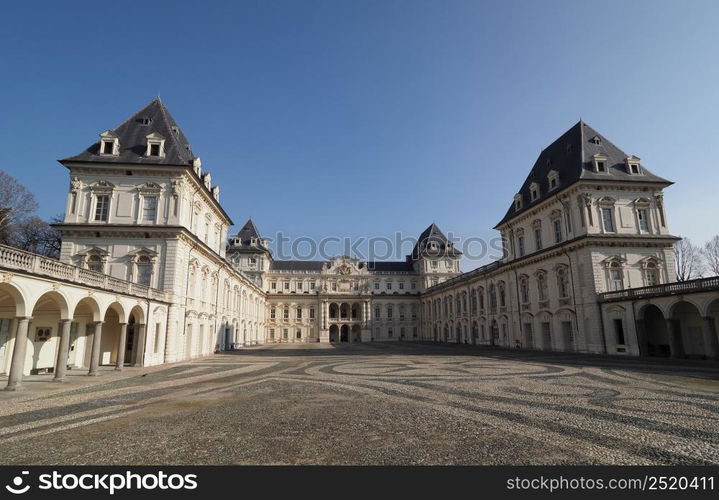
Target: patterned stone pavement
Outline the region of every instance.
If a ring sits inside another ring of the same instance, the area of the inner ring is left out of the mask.
[[[224,354],[182,364],[129,371],[121,375],[107,371],[98,379],[76,376],[71,383],[59,386],[33,378],[27,391],[0,395],[0,464],[651,464],[719,464],[719,366],[706,363],[672,364],[608,358],[495,350],[468,346],[406,344],[277,345]]]

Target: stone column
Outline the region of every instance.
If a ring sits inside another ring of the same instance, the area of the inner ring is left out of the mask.
[[[126,346],[127,332],[127,323],[120,323],[120,332],[117,349],[116,363],[115,370],[122,371],[124,367]]]
[[[710,359],[717,359],[719,356],[719,348],[715,322],[713,317],[708,316],[703,318],[703,335],[706,355]]]
[[[136,335],[135,339],[136,347],[135,345],[136,353],[135,358],[132,366],[136,367],[143,366],[143,361],[145,349],[145,340],[146,324],[137,324],[136,327]]]
[[[4,390],[13,391],[20,389],[23,376],[27,343],[29,323],[31,318],[27,317],[16,317],[17,329],[14,344],[10,370],[8,378],[8,384]]]
[[[59,344],[55,369],[55,373],[53,381],[58,382],[64,382],[66,374],[70,340],[70,335],[72,320],[70,319],[61,320],[62,328],[59,340]]]
[[[94,322],[95,326],[95,330],[93,336],[92,347],[89,371],[88,372],[88,376],[95,376],[99,375],[98,370],[99,366],[101,346],[102,327],[103,321]]]

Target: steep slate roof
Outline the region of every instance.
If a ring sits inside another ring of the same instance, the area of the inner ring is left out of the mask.
[[[428,253],[428,243],[433,241],[437,243],[439,248],[436,252],[439,254],[461,255],[461,253],[448,243],[450,243],[438,226],[433,222],[426,230],[421,233],[412,251],[411,257],[417,259],[421,254]]]
[[[186,137],[162,102],[159,96],[116,128],[110,131],[119,138],[119,156],[99,155],[100,141],[96,141],[80,154],[61,160],[61,162],[78,161],[117,163],[176,165],[188,166],[192,164],[194,156],[188,141]],[[165,139],[165,157],[149,157],[145,156],[147,141],[146,136],[152,133],[159,134]],[[144,119],[149,119],[150,123],[146,125],[142,124]]]
[[[579,180],[605,181],[621,181],[651,183],[670,185],[670,181],[655,175],[642,165],[643,175],[632,175],[627,172],[625,160],[629,155],[624,152],[586,123],[581,120],[541,152],[530,172],[519,191],[522,198],[522,208],[515,210],[513,201],[502,220],[494,227],[496,228],[512,218],[528,210]],[[595,173],[593,167],[593,157],[596,153],[606,155],[607,173]],[[558,187],[550,191],[548,175],[552,169],[558,172]],[[534,181],[539,185],[540,194],[536,201],[531,201],[529,188]],[[595,138],[600,139],[595,144]]]
[[[412,261],[408,259],[405,261],[371,261],[367,262],[367,268],[370,272],[374,271],[375,272],[412,272],[414,269]]]
[[[260,240],[260,235],[258,230],[251,218],[243,225],[243,226],[233,238],[239,238],[242,245],[249,245],[253,239]]]
[[[270,268],[271,270],[288,271],[321,271],[326,262],[327,261],[302,261],[286,260],[284,261],[272,261]]]

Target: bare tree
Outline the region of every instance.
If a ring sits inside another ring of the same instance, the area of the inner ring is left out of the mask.
[[[59,232],[53,227],[41,219],[35,216],[31,216],[15,224],[11,233],[9,243],[13,246],[23,250],[53,258],[58,258],[60,253],[60,239]]]
[[[716,235],[706,243],[702,249],[702,253],[707,270],[714,276],[719,276],[719,235]]]
[[[683,238],[675,244],[674,247],[677,277],[678,281],[685,281],[702,277],[702,253],[700,249],[692,243],[689,238]]]
[[[22,221],[28,217],[37,209],[37,201],[31,192],[23,185],[18,182],[15,178],[0,169],[0,243],[9,243],[14,225]]]

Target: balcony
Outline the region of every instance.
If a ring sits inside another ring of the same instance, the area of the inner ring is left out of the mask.
[[[25,272],[36,275],[92,287],[114,292],[158,300],[167,301],[166,295],[163,291],[103,274],[28,252],[4,245],[0,245],[0,268]]]
[[[703,278],[687,281],[670,283],[645,287],[635,288],[609,292],[598,294],[599,300],[603,302],[609,302],[625,300],[649,298],[661,296],[669,296],[690,293],[719,290],[719,276],[713,276],[715,277]]]

